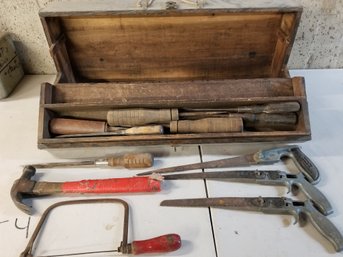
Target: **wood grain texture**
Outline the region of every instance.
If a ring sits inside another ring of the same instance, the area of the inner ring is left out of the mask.
[[[61,82],[54,86],[46,86],[44,99],[41,108],[39,147],[84,147],[88,146],[185,144],[241,142],[309,140],[310,132],[306,96],[302,80],[289,78],[286,65],[294,39],[302,8],[277,0],[263,1],[235,1],[225,2],[226,6],[218,8],[211,4],[204,9],[185,8],[182,4],[180,10],[163,10],[159,4],[148,10],[143,10],[134,5],[135,0],[117,1],[111,6],[108,1],[85,1],[80,4],[72,3],[44,10],[40,14],[55,61],[59,66]],[[49,121],[53,118],[75,113],[80,117],[103,115],[112,108],[222,108],[242,105],[276,103],[296,100],[302,107],[297,113],[298,121],[295,130],[285,131],[270,131],[254,132],[245,130],[238,133],[212,133],[114,136],[69,138],[53,138],[47,132]],[[63,46],[61,38],[65,39],[65,51],[56,51]]]
[[[74,0],[72,1],[56,1],[51,3],[40,11],[40,15],[46,17],[54,15],[62,16],[83,15],[97,14],[100,15],[115,13],[127,13],[143,11],[148,12],[160,10],[165,10],[165,0],[154,0],[154,3],[146,10],[138,6],[136,0]],[[287,1],[281,0],[250,0],[240,1],[242,0],[216,1],[208,0],[204,7],[208,9],[216,9],[220,8],[225,9],[252,9],[256,10],[261,9],[300,9],[298,1],[288,0]],[[190,10],[194,9],[194,5],[190,5],[179,1],[178,4],[179,10]]]
[[[71,73],[71,68],[77,82],[138,81],[184,80],[205,79],[249,78],[258,78],[279,77],[283,74],[294,38],[297,19],[301,12],[301,8],[286,9],[210,9],[166,11],[108,12],[100,13],[94,12],[65,14],[60,12],[52,12],[50,16],[45,16],[48,12],[41,13],[42,22],[46,33],[51,34],[47,36],[50,47],[54,45],[59,37],[65,37],[67,52],[62,55],[53,55],[56,65],[65,64],[66,68],[58,67],[59,71]],[[64,82],[72,82],[73,78],[69,73]]]
[[[258,79],[224,80],[203,81],[181,82],[139,83],[93,83],[61,84],[54,86],[54,95],[53,104],[66,103],[70,104],[75,103],[81,103],[84,105],[92,103],[99,104],[110,104],[114,106],[123,105],[130,107],[138,105],[145,107],[152,105],[163,108],[165,105],[169,106],[182,107],[188,103],[195,102],[202,103],[206,105],[222,104],[241,99],[241,100],[255,98],[290,97],[294,96],[292,80],[290,79],[276,78],[278,79]]]
[[[275,46],[277,39],[276,35],[281,21],[281,15],[276,13],[248,14],[241,13],[227,15],[211,13],[207,15],[159,17],[127,17],[123,18],[111,17],[62,18],[61,22],[68,41],[68,46],[71,62],[80,81],[92,80],[97,81],[127,81],[209,79],[270,77],[270,67],[273,59]]]

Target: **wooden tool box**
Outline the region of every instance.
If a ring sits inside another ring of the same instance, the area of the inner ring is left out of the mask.
[[[39,12],[52,56],[59,74],[54,85],[48,83],[42,84],[40,107],[38,144],[39,148],[102,146],[122,145],[187,144],[268,141],[302,141],[310,139],[310,127],[304,80],[300,77],[290,78],[286,65],[289,57],[302,11],[301,7],[284,5],[283,1],[268,1],[249,1],[233,6],[229,4],[218,7],[209,2],[202,9],[179,2],[178,9],[165,10],[165,1],[154,1],[152,8],[144,9],[136,6],[136,1],[118,1],[89,1],[58,3]],[[297,101],[301,107],[297,114],[297,122],[295,128],[289,131],[246,131],[230,133],[202,133],[147,135],[113,136],[66,138],[59,138],[49,132],[49,122],[56,117],[63,117],[74,112],[105,112],[112,109],[134,108],[222,108],[284,102]]]

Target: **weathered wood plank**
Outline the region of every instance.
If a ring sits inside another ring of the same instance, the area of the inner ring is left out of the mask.
[[[139,102],[144,105],[144,103],[164,101],[187,102],[186,101],[211,102],[229,101],[235,99],[265,98],[294,96],[292,80],[279,78],[280,79],[263,79],[225,80],[203,81],[181,82],[129,83],[94,83],[60,84],[54,87],[54,98],[53,103],[80,103],[84,104],[91,103],[102,103],[102,104],[118,102],[124,102],[129,105],[131,101]]]
[[[275,36],[279,28],[282,16],[278,13],[256,13],[214,14],[187,16],[138,17],[79,17],[63,18],[61,22],[68,40],[68,47],[71,60],[76,73],[84,80],[88,79],[113,81],[124,80],[128,81],[161,80],[242,78],[270,77],[270,66],[273,59],[276,40]],[[250,71],[246,71],[248,66]]]

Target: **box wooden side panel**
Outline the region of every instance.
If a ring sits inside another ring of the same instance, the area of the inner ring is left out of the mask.
[[[172,106],[177,107],[188,106],[192,103],[198,102],[204,105],[221,106],[226,103],[247,99],[282,97],[293,97],[294,95],[292,83],[290,79],[248,79],[244,80],[227,80],[205,81],[181,82],[129,83],[107,83],[85,84],[58,84],[55,88],[53,104],[64,103],[75,104],[80,103],[84,105],[92,103],[102,105],[125,106],[130,107],[139,105],[143,107],[149,106],[162,107]]]
[[[277,35],[277,40],[276,44],[272,63],[271,67],[271,71],[272,77],[283,77],[285,72],[287,72],[287,67],[286,67],[291,51],[295,38],[298,25],[300,20],[301,12],[287,13],[283,14],[281,21],[280,28]]]
[[[232,134],[218,133],[218,135],[203,134],[182,136],[174,136],[157,138],[153,136],[149,139],[139,136],[131,137],[106,137],[92,138],[62,139],[44,139],[38,140],[38,146],[40,149],[51,148],[62,148],[85,147],[98,147],[121,146],[131,146],[154,145],[171,145],[173,146],[187,144],[197,144],[220,143],[242,143],[249,142],[247,143],[256,142],[294,142],[305,141],[311,139],[310,133],[304,132],[283,132],[281,131],[272,135],[264,133],[254,132],[248,135],[240,133]]]
[[[50,53],[55,63],[57,71],[57,75],[56,82],[68,82],[72,83],[76,81],[75,80],[73,69],[70,62],[69,55],[68,51],[66,47],[64,34],[59,19],[55,17],[51,18],[46,18],[48,19],[41,18],[41,20],[49,46]]]

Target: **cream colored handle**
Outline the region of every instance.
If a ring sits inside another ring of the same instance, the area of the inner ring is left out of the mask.
[[[145,168],[152,167],[153,165],[154,159],[151,153],[128,153],[121,156],[116,156],[107,158],[108,164],[108,166],[115,167],[124,167],[128,169]]]
[[[163,126],[159,125],[151,125],[149,126],[144,126],[132,127],[127,129],[119,130],[115,129],[114,133],[115,133],[118,135],[146,135],[159,134],[163,134],[164,132]],[[111,127],[108,127],[108,131],[110,132],[111,131]]]
[[[178,109],[150,109],[136,108],[134,109],[122,109],[112,110],[107,113],[107,121],[110,126],[138,126],[150,124],[167,124],[173,120],[178,120]]]

